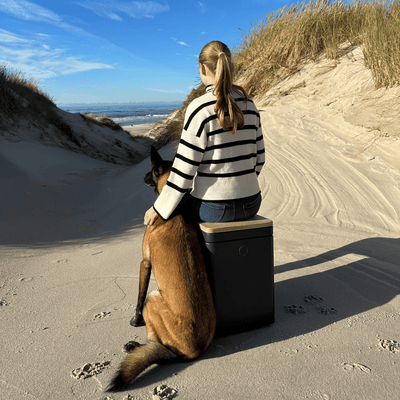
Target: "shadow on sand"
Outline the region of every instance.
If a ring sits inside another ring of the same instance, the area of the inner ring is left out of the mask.
[[[386,304],[400,293],[400,239],[382,238],[371,238],[362,240],[308,259],[281,265],[275,267],[276,282],[275,287],[276,322],[270,326],[215,339],[213,343],[200,359],[218,358],[285,340],[318,330],[336,322],[356,315]],[[197,361],[181,363],[151,368],[138,377],[136,381],[127,387],[127,390],[154,384],[182,371]],[[303,306],[304,314],[293,315],[284,308],[288,305]],[[296,270],[297,277],[279,280],[279,275]],[[347,259],[358,260],[346,263]]]

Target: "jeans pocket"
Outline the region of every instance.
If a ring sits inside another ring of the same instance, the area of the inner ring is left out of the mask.
[[[225,211],[225,205],[221,204],[212,203],[208,203],[202,202],[200,206],[199,213],[200,219],[205,222],[219,222],[223,216]]]
[[[260,208],[262,199],[261,194],[259,194],[256,199],[250,202],[243,205],[243,212],[246,220],[252,218],[256,215]]]

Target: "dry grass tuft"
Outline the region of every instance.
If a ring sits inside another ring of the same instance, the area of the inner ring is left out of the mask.
[[[279,81],[291,75],[299,69],[301,62],[308,60],[316,60],[319,55],[324,53],[328,59],[338,59],[341,54],[340,45],[347,41],[352,45],[362,45],[365,58],[366,67],[372,69],[376,87],[388,87],[400,84],[400,11],[399,1],[370,2],[358,0],[348,3],[341,1],[332,2],[328,0],[311,0],[290,6],[286,6],[276,12],[268,13],[266,19],[254,25],[248,33],[243,36],[240,44],[233,49],[237,76],[251,95],[262,95]]]
[[[86,114],[80,113],[80,114],[84,119],[89,120],[94,123],[100,126],[106,126],[110,128],[115,131],[120,131],[124,129],[116,122],[110,118],[108,118],[106,114],[101,115],[97,117],[92,113]]]
[[[168,136],[163,138],[166,143],[168,143],[177,140],[180,138],[182,130],[183,130],[185,113],[188,106],[194,99],[199,97],[205,93],[205,87],[202,83],[198,88],[192,90],[185,101],[184,101],[182,106],[179,110],[176,116],[173,120],[169,122],[168,131]]]
[[[39,88],[37,81],[33,78],[26,78],[21,71],[14,72],[7,70],[6,66],[0,66],[0,111],[2,111],[3,117],[0,121],[0,127],[4,128],[1,124],[5,117],[14,118],[24,116],[30,116],[33,118],[41,118],[48,123],[56,127],[60,134],[66,137],[78,146],[80,143],[70,126],[60,117],[56,111],[56,106],[50,97]]]
[[[55,105],[50,97],[39,88],[37,82],[34,78],[25,78],[22,72],[18,71],[18,72],[8,70],[5,65],[0,65],[0,109],[8,118],[22,113],[27,109],[46,109]]]
[[[365,18],[366,20],[363,40],[364,48],[365,65],[372,70],[373,75],[376,87],[391,87],[400,85],[400,0],[392,2],[372,3],[365,10]]]

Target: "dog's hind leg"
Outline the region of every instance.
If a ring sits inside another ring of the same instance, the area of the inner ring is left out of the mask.
[[[150,251],[149,246],[144,243],[148,242],[144,240],[143,247],[143,255],[144,257],[140,265],[139,290],[138,298],[136,307],[135,316],[131,319],[130,324],[135,327],[144,326],[145,322],[143,318],[143,309],[146,296],[150,279],[151,273]]]

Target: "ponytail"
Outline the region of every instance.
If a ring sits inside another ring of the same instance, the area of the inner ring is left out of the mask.
[[[236,103],[231,91],[239,93],[247,102],[248,98],[247,92],[241,87],[232,83],[233,78],[234,68],[231,58],[231,53],[228,47],[223,43],[219,41],[213,41],[204,46],[199,56],[199,64],[205,64],[215,77],[214,95],[216,96],[217,100],[214,110],[218,117],[219,123],[224,130],[232,129],[232,134],[235,134],[238,127],[244,127],[244,116],[242,111]],[[225,113],[228,113],[229,119],[225,119]]]

